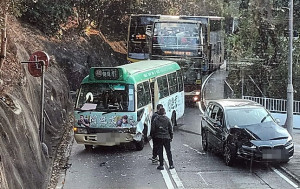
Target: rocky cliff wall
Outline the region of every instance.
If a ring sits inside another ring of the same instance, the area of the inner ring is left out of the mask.
[[[38,189],[47,187],[51,173],[52,164],[55,157],[57,148],[64,133],[70,132],[70,122],[69,117],[72,113],[73,108],[73,104],[69,94],[70,89],[75,90],[79,85],[81,80],[88,72],[89,67],[94,66],[113,66],[126,63],[125,55],[113,51],[107,43],[98,35],[85,37],[76,35],[63,40],[55,38],[45,37],[32,26],[23,25],[13,17],[9,17],[7,31],[8,41],[7,56],[1,71],[0,102],[0,188],[23,188]],[[20,61],[27,61],[31,53],[41,50],[47,52],[50,56],[50,65],[45,74],[45,110],[49,118],[46,122],[45,127],[45,143],[48,147],[47,154],[42,152],[42,146],[39,137],[41,79],[33,77],[28,73],[26,64],[21,64]]]

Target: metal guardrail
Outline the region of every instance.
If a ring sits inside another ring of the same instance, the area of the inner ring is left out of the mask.
[[[241,98],[251,100],[256,102],[262,105],[271,112],[286,113],[287,111],[286,109],[287,101],[288,100],[282,99],[266,98],[262,97],[244,96]],[[294,101],[294,105],[293,109],[295,114],[300,114],[300,101]]]

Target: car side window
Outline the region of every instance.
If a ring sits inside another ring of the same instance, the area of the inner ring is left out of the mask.
[[[212,110],[211,115],[210,113],[210,117],[215,123],[216,121],[216,117],[218,112],[220,108],[219,107],[215,105]]]
[[[220,123],[220,125],[223,125],[223,111],[220,107],[216,115],[216,121]]]
[[[215,105],[211,108],[211,112],[209,116],[209,117],[212,122],[218,124],[216,125],[222,126],[223,124],[223,112],[222,108],[216,105]]]
[[[211,104],[206,108],[206,112],[205,113],[207,117],[210,117],[211,112],[213,108],[213,105]]]

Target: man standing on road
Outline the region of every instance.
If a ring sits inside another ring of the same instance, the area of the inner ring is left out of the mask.
[[[170,142],[172,141],[173,137],[173,130],[172,125],[170,119],[166,116],[165,115],[166,113],[164,108],[161,108],[158,112],[159,115],[156,117],[153,123],[153,135],[157,140],[158,149],[159,159],[159,163],[160,163],[157,169],[162,170],[164,169],[163,158],[163,148],[164,146],[166,151],[169,164],[169,168],[172,169],[174,168],[171,151],[171,147]]]
[[[157,104],[157,111],[153,113],[151,120],[151,130],[150,135],[152,138],[153,144],[152,157],[149,159],[152,160],[153,165],[154,164],[158,163],[158,155],[157,140],[153,134],[153,123],[155,119],[158,115],[158,111],[162,108],[163,108],[163,105],[161,104]]]

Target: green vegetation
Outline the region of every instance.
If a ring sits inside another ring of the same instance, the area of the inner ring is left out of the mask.
[[[257,88],[259,87],[265,96],[277,98],[286,98],[287,69],[288,53],[288,1],[282,0],[260,1],[262,0],[211,0],[207,1],[197,0],[190,1],[184,0],[111,0],[53,0],[5,0],[0,2],[0,14],[8,12],[33,25],[45,33],[51,35],[63,35],[66,28],[75,28],[79,33],[88,28],[92,28],[103,33],[107,36],[115,36],[115,40],[126,40],[127,27],[129,14],[159,14],[182,15],[209,15],[224,16],[226,19],[226,28],[230,29],[232,18],[237,18],[238,22],[238,29],[234,33],[228,32],[226,47],[227,57],[231,62],[251,62],[251,66],[243,67],[244,83],[246,89],[243,95],[262,95]],[[294,89],[300,92],[300,86],[298,85],[300,78],[299,74],[300,70],[298,62],[300,57],[299,44],[299,40],[295,39],[294,42],[293,60],[294,64],[293,75],[295,85]],[[229,81],[238,97],[241,95],[241,84],[242,74],[241,67],[236,66],[236,70],[232,70],[229,76]],[[294,0],[294,30],[300,27],[300,0]],[[294,99],[300,99],[300,95],[296,91]],[[4,20],[0,18],[0,24]],[[277,86],[281,86],[279,90]]]
[[[229,81],[236,94],[237,98],[241,96],[242,78],[244,78],[244,95],[262,96],[261,92],[257,89],[259,88],[265,96],[273,98],[286,98],[288,51],[288,1],[281,1],[277,0],[264,2],[257,0],[244,0],[237,4],[230,0],[227,5],[227,10],[240,10],[236,16],[239,18],[239,28],[237,32],[228,36],[228,46],[227,51],[231,62],[239,63],[241,62],[253,64],[250,66],[231,66],[236,68],[231,70],[229,77]],[[299,72],[299,66],[297,63],[299,60],[299,40],[294,37],[293,66],[293,81],[295,91],[300,90],[298,85],[300,77]],[[299,25],[299,1],[294,1],[294,29],[297,29]],[[296,92],[293,98],[300,100],[300,94]]]

